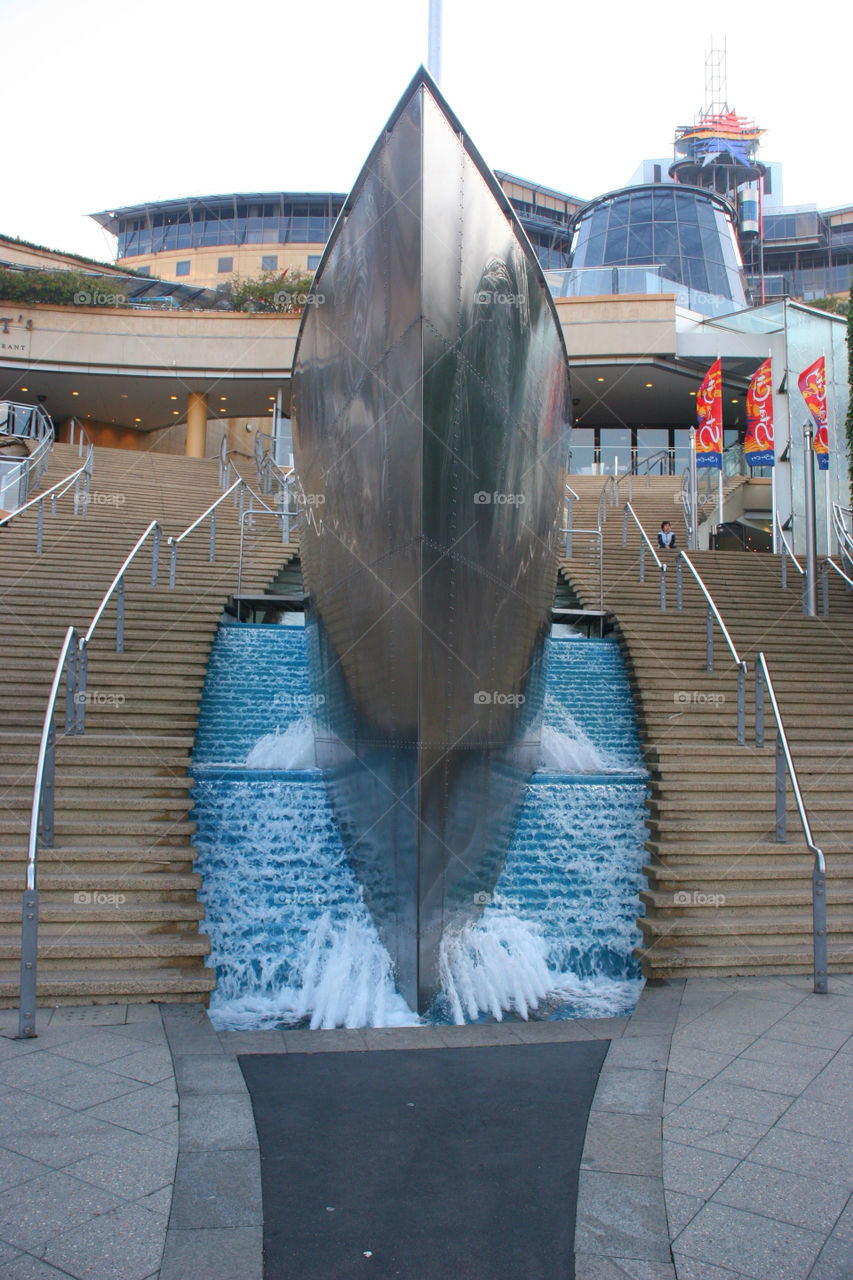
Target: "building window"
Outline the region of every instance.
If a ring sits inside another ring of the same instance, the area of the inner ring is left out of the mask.
[[[278,255],[266,254],[262,256],[261,265],[263,271],[272,270],[276,270],[278,267]]]
[[[138,266],[136,270],[139,275],[150,276],[151,272],[151,268],[150,265],[146,265],[142,266]]]
[[[316,271],[319,266],[321,255],[319,254],[312,254],[307,256],[307,269],[310,271]]]
[[[229,273],[233,271],[233,257],[228,256],[218,258],[218,273]]]
[[[180,260],[176,262],[176,276],[188,276],[190,273],[190,260]]]

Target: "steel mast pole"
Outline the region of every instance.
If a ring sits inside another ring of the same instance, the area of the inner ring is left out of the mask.
[[[806,552],[806,584],[805,615],[811,617],[817,617],[817,567],[816,544],[816,519],[813,441],[813,431],[810,423],[804,426],[804,469]]]

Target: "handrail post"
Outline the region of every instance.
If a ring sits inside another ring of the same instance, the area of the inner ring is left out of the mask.
[[[69,649],[66,661],[66,690],[65,713],[65,736],[72,736],[75,732],[77,681],[77,650],[76,645],[72,645]]]
[[[38,922],[38,891],[35,887],[26,889],[23,895],[22,912],[20,976],[20,998],[18,1038],[31,1038],[36,1036],[36,978]]]
[[[55,725],[51,722],[47,740],[47,746],[42,784],[42,793],[40,813],[40,834],[42,843],[48,848],[52,848],[54,843],[54,801],[55,779]]]
[[[745,694],[746,672],[746,663],[745,661],[740,664],[738,672],[737,697],[737,743],[742,746],[745,745]]]
[[[713,671],[713,613],[710,605],[708,604],[706,614],[706,669],[709,673]]]
[[[152,552],[152,560],[151,583],[152,587],[157,587],[159,568],[159,558],[161,534],[159,523],[155,528],[153,535]]]
[[[252,529],[254,524],[253,515],[253,505],[254,493],[250,488],[247,518],[248,527]]]
[[[815,864],[812,877],[813,933],[814,975],[814,992],[818,994],[828,994],[828,949],[826,903],[826,878],[815,860]]]
[[[628,499],[630,503],[633,498],[633,471],[630,471],[628,478]]]
[[[680,612],[683,608],[683,570],[681,556],[679,555],[676,560],[676,576],[677,598],[677,607]]]
[[[645,542],[642,538],[640,544],[639,569],[639,582],[644,584],[645,554]]]
[[[216,514],[215,509],[211,513],[210,547],[209,552],[209,558],[211,563],[215,561],[215,545],[216,523]]]
[[[627,504],[624,513],[622,543],[623,548],[627,547],[628,521],[628,511]]]
[[[90,482],[89,470],[85,470],[83,477],[82,500],[82,514],[84,517],[87,513]]]
[[[239,487],[239,517],[242,522],[245,506],[245,483],[241,483]]]
[[[787,554],[785,540],[781,538],[781,585],[784,590],[787,586]]]
[[[85,713],[87,690],[87,670],[88,662],[87,647],[84,638],[80,641],[78,648],[77,662],[76,723],[76,735],[82,735],[85,730]]]
[[[660,607],[663,612],[666,608],[666,565],[662,564],[660,568]]]
[[[755,697],[755,747],[764,747],[764,679],[763,670],[759,662],[756,666]]]
[[[568,494],[566,498],[567,508],[567,521],[565,551],[565,558],[572,558],[572,540],[573,518],[573,507],[574,499]]]
[[[777,730],[776,747],[776,842],[786,842],[786,765],[781,735]]]
[[[119,580],[116,591],[117,607],[116,630],[116,653],[121,655],[124,651],[124,624],[125,602],[125,588],[124,575]]]
[[[828,616],[829,612],[829,566],[827,561],[824,561],[822,567],[822,611],[824,616]]]
[[[37,503],[37,542],[36,553],[41,555],[43,545],[44,503],[43,498]]]
[[[177,543],[172,539],[170,539],[171,548],[170,553],[170,589],[175,587],[176,577]]]

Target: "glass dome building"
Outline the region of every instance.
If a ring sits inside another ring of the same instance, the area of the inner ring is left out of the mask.
[[[704,314],[719,315],[749,306],[742,261],[737,243],[734,211],[724,199],[702,189],[675,184],[650,184],[613,191],[587,204],[576,216],[570,270],[548,274],[558,296],[628,293],[676,293],[679,303]]]

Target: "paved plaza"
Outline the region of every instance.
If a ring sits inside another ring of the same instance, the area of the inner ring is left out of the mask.
[[[577,1280],[849,1280],[853,1273],[853,977],[833,976],[829,997],[814,996],[808,978],[699,979],[647,985],[631,1018],[355,1031],[277,1031],[217,1033],[200,1005],[110,1005],[40,1011],[38,1039],[17,1041],[15,1011],[0,1012],[0,1278],[6,1280],[261,1280],[263,1224],[260,1159],[252,1108],[239,1060],[243,1055],[344,1052],[610,1040],[593,1102],[581,1161],[575,1243]]]

